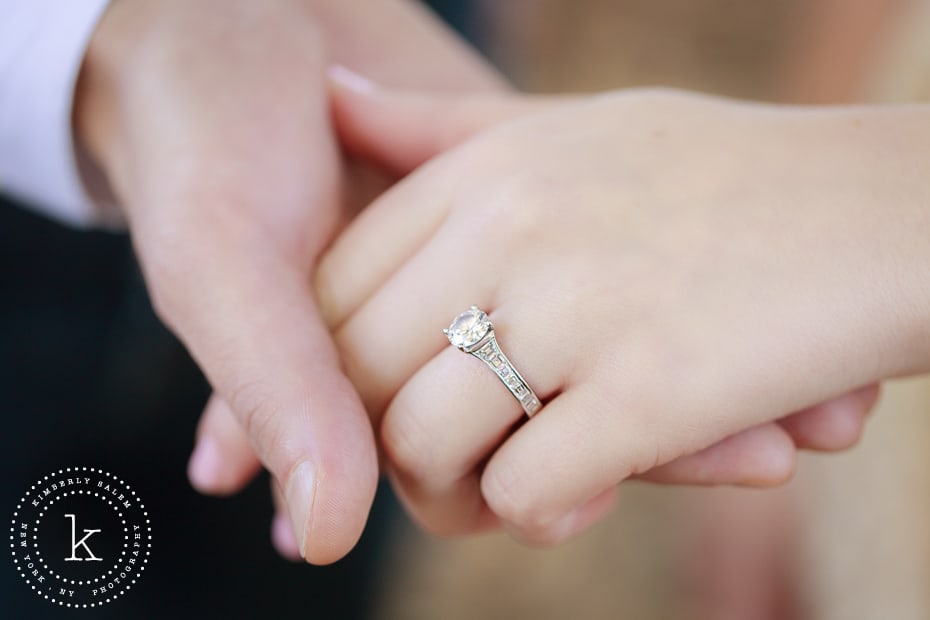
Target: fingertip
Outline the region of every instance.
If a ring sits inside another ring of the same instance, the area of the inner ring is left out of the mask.
[[[200,420],[195,448],[188,463],[187,473],[189,480],[194,488],[200,492],[209,495],[225,496],[238,492],[253,478],[260,469],[261,465],[250,444],[248,438],[225,401],[214,394],[208,403]]]
[[[227,496],[241,491],[260,469],[260,464],[249,447],[244,447],[241,452],[228,453],[221,444],[205,432],[197,441],[193,452],[188,462],[187,472],[188,478],[193,488],[202,494],[214,496]]]
[[[861,438],[864,431],[866,417],[868,412],[866,410],[831,406],[821,412],[821,417],[818,423],[820,427],[816,437],[801,437],[798,446],[823,451],[838,451],[848,449],[857,444]]]
[[[880,385],[872,384],[789,416],[780,421],[780,425],[789,433],[798,448],[830,452],[848,449],[857,444],[863,433],[868,416],[878,400],[880,393]]]
[[[348,554],[361,537],[376,493],[379,473],[373,429],[360,399],[349,381],[336,369],[329,369],[332,373],[327,379],[324,372],[317,376],[320,385],[327,385],[327,389],[317,393],[316,412],[309,426],[302,425],[290,434],[306,433],[306,451],[301,464],[292,468],[287,476],[282,478],[284,493],[301,550],[306,561],[315,565],[331,564]],[[302,531],[304,540],[299,541]]]
[[[767,423],[747,430],[730,437],[709,450],[719,449],[716,465],[720,483],[749,487],[764,488],[781,486],[790,481],[795,474],[797,463],[797,449],[791,437],[782,427],[775,423]]]
[[[355,470],[349,478],[333,469],[324,474],[319,474],[320,480],[316,483],[312,509],[304,524],[305,538],[299,547],[306,562],[320,566],[331,564],[341,559],[355,547],[362,535],[374,499],[378,476],[376,466],[370,470]],[[294,521],[296,528],[302,524],[299,514]],[[289,495],[287,504],[294,509]],[[353,489],[347,489],[348,484],[354,485]],[[340,479],[344,481],[341,485],[335,481]]]
[[[616,502],[617,492],[617,487],[610,487],[585,503],[562,516],[543,526],[527,527],[512,523],[504,523],[505,528],[513,538],[525,544],[536,547],[552,547],[563,543],[586,531],[606,517],[613,509]]]
[[[188,463],[187,473],[189,481],[194,489],[205,495],[216,496],[229,496],[242,490],[257,472],[259,465],[237,468],[224,461],[221,452],[213,445],[199,441]],[[249,461],[254,460],[254,456],[248,456]]]
[[[784,485],[790,481],[794,476],[797,464],[797,449],[792,439],[781,427],[773,423],[752,430],[760,434],[755,443],[754,454],[749,457],[748,468],[734,481],[735,485],[754,487],[772,487]]]
[[[287,516],[277,512],[272,519],[271,537],[273,546],[282,557],[293,562],[299,562],[302,560],[297,541],[290,520]]]
[[[222,464],[220,454],[216,443],[211,437],[203,437],[198,440],[188,463],[187,473],[189,481],[195,489],[204,494],[212,495],[220,492],[222,477]]]
[[[370,80],[341,65],[333,65],[328,70],[331,110],[334,124],[342,145],[350,152],[374,163],[397,175],[406,175],[432,158],[465,142],[489,127],[533,113],[545,111],[571,100],[567,98],[531,97],[502,93],[453,94],[427,91],[395,90],[380,87]]]
[[[789,434],[776,423],[769,423],[740,432],[696,453],[683,456],[671,462],[637,476],[638,479],[661,484],[678,484],[704,486],[709,485],[731,485],[755,487],[770,487],[782,485],[792,478],[796,469],[797,449]]]
[[[427,126],[422,123],[424,116],[432,116],[437,126],[440,122],[434,98],[424,94],[402,93],[380,89],[369,79],[341,65],[333,65],[327,70],[332,121],[342,147],[347,151],[365,160],[373,162],[393,175],[404,176],[441,150],[436,145],[435,126]]]

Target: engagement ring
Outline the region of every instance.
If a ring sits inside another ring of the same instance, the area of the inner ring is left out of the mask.
[[[469,353],[487,364],[520,403],[527,416],[532,417],[541,407],[540,400],[501,350],[494,334],[494,328],[484,311],[473,305],[470,309],[457,316],[448,328],[443,330],[452,345],[464,352]]]

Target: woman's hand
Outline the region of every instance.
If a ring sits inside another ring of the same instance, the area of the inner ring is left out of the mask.
[[[464,143],[428,163],[369,207],[334,244],[320,264],[316,282],[321,308],[335,335],[346,370],[371,412],[383,412],[379,433],[396,487],[415,518],[430,531],[453,535],[506,523],[520,538],[537,543],[556,542],[586,527],[610,506],[617,482],[635,476],[696,481],[720,481],[709,454],[727,454],[728,442],[762,432],[762,446],[791,445],[837,450],[854,442],[876,394],[873,383],[886,377],[927,371],[930,285],[927,281],[930,127],[926,108],[805,110],[746,104],[672,92],[626,92],[566,103],[509,97],[451,98],[410,96],[342,86],[335,88],[335,111],[342,138],[354,151],[397,170],[409,169],[449,146]],[[450,347],[439,329],[473,303],[488,311],[503,349],[546,405],[527,421],[518,403],[483,363]],[[794,462],[756,453],[758,477],[731,482],[772,483],[789,477]],[[813,439],[833,420],[840,424],[821,446]]]

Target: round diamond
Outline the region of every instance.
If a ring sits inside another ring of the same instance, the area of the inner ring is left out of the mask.
[[[458,348],[466,348],[474,346],[483,339],[491,328],[491,324],[485,313],[475,306],[455,318],[448,329],[447,334],[449,341]]]

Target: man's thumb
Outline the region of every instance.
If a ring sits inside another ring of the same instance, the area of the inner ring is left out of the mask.
[[[460,144],[490,126],[535,112],[543,112],[565,98],[529,96],[507,93],[459,93],[392,90],[378,85],[338,64],[329,70],[332,112],[336,130],[343,145],[347,150],[397,174],[407,174],[429,159]]]

